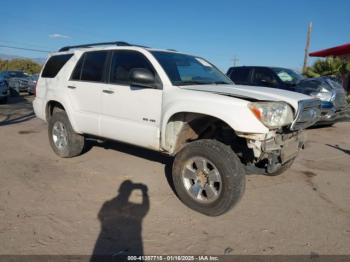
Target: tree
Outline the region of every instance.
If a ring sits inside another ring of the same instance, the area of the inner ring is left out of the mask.
[[[317,60],[312,66],[307,68],[305,74],[308,77],[330,76],[334,76],[336,77],[343,78],[346,74],[350,73],[350,63],[345,62],[339,58],[335,58],[329,57],[329,58]]]
[[[1,60],[0,58],[0,71],[9,70],[19,70],[25,72],[29,74],[33,74],[41,72],[40,71],[42,66],[39,64],[35,62],[30,59],[19,59],[5,60]]]

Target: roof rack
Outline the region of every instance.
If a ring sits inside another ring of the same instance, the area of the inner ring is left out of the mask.
[[[134,45],[130,44],[126,42],[120,41],[116,41],[114,42],[105,42],[99,43],[85,44],[81,45],[69,46],[62,47],[59,51],[60,52],[68,51],[68,50],[76,48],[90,48],[96,46],[109,45],[126,46],[133,46],[144,47],[146,46]]]

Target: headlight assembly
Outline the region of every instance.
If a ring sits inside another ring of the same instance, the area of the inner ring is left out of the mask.
[[[322,87],[320,91],[318,92],[314,92],[310,94],[312,96],[318,98],[322,101],[331,101],[334,96],[333,92],[330,90],[323,87]]]
[[[292,123],[294,118],[293,111],[287,103],[283,102],[255,102],[249,104],[249,108],[258,120],[259,120],[266,126],[270,128],[277,128],[288,125]]]

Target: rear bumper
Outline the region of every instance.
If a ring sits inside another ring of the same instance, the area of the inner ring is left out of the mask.
[[[45,104],[43,100],[37,97],[33,100],[33,106],[34,112],[37,118],[39,118],[45,121],[46,121],[45,106]]]

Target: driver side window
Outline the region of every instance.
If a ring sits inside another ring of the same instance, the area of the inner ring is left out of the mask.
[[[112,59],[110,77],[110,83],[114,83],[126,85],[131,85],[130,74],[131,70],[136,68],[140,68],[147,69],[155,75],[155,71],[153,67],[144,55],[138,52],[134,51],[114,51]]]
[[[277,83],[278,83],[273,73],[267,69],[263,68],[258,68],[254,70],[253,82],[255,85],[267,87],[276,87]]]

